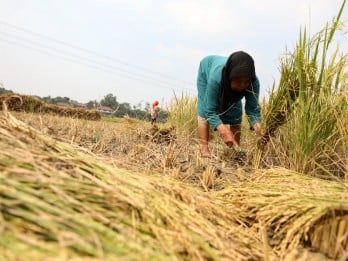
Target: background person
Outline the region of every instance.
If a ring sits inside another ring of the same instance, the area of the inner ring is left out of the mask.
[[[152,124],[156,123],[156,122],[158,115],[159,111],[158,113],[159,110],[158,107],[159,103],[156,99],[152,104],[151,110],[150,112],[151,122]]]

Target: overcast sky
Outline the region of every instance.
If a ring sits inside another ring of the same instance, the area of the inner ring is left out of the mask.
[[[337,14],[342,0],[200,0],[16,0],[0,0],[0,83],[6,88],[18,93],[45,96],[66,96],[78,101],[100,100],[108,93],[114,94],[119,102],[129,102],[134,105],[154,101],[167,102],[183,92],[192,95],[196,95],[195,81],[199,62],[206,55],[215,54],[227,56],[234,51],[243,50],[254,56],[257,74],[261,80],[262,96],[267,96],[273,82],[279,78],[279,58],[287,46],[291,51],[298,38],[301,26],[310,24],[310,32],[315,33]],[[347,6],[343,14],[343,21],[348,19]],[[342,43],[347,50],[347,35]]]

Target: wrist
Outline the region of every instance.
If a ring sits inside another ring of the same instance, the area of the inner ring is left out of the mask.
[[[260,131],[261,127],[261,123],[257,122],[253,124],[252,129],[257,132],[258,131]]]
[[[225,130],[226,128],[227,127],[223,124],[221,124],[217,126],[216,129],[220,132]]]

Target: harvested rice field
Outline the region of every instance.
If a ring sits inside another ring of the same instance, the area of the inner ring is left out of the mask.
[[[348,261],[348,53],[329,48],[335,33],[345,28],[339,20],[346,1],[343,1],[338,16],[321,31],[311,37],[304,27],[293,51],[287,50],[280,60],[280,83],[272,90],[269,100],[261,104],[264,132],[259,134],[249,131],[249,125],[242,125],[242,154],[226,146],[216,132],[211,132],[209,144],[213,157],[201,158],[197,130],[197,99],[185,96],[176,97],[168,107],[169,117],[166,123],[155,124],[130,118],[104,118],[93,111],[64,110],[49,106],[32,97],[10,94],[0,97],[0,260],[267,260],[320,260]]]
[[[255,169],[249,164],[242,166],[222,154],[212,159],[199,158],[197,141],[185,141],[175,129],[158,126],[155,130],[151,124],[125,118],[118,122],[92,121],[42,114],[2,111],[0,117],[1,145],[0,168],[1,221],[0,254],[2,260],[54,259],[71,260],[77,259],[96,260],[311,260],[343,260],[347,257],[348,237],[348,190],[347,183],[335,180],[325,180],[281,168]]]

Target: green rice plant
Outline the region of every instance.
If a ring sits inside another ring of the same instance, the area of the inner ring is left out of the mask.
[[[342,145],[344,138],[337,125],[347,114],[348,106],[344,97],[348,89],[346,84],[348,76],[347,71],[348,55],[340,53],[338,46],[333,50],[329,48],[335,32],[343,28],[340,19],[346,1],[343,1],[337,17],[321,31],[312,37],[308,36],[307,29],[301,30],[299,40],[293,53],[289,52],[284,55],[281,60],[281,76],[278,90],[272,92],[264,117],[264,123],[266,130],[265,139],[269,140],[279,128],[280,143],[274,144],[273,148],[275,157],[274,163],[277,159],[277,154],[283,158],[276,163],[297,171],[312,174],[318,173],[325,176],[344,176],[347,154],[336,152]],[[263,145],[258,153],[256,165],[260,164]]]
[[[348,123],[348,117],[339,117],[336,122],[337,130],[339,137],[341,137],[340,142],[336,148],[337,154],[341,155],[345,155],[344,160],[345,158],[345,182],[348,183],[348,132],[348,127],[347,129]],[[341,95],[341,97],[344,101],[344,104],[342,101],[342,104],[348,105],[348,92],[345,92],[347,93]]]
[[[340,77],[342,70],[331,70],[336,65],[342,62],[336,60],[338,50],[335,51],[328,67],[326,66],[327,60],[327,54],[334,35],[342,26],[340,20],[346,1],[344,0],[342,4],[337,17],[333,20],[332,25],[327,24],[324,29],[312,38],[308,36],[306,28],[300,31],[299,40],[293,52],[286,50],[285,54],[281,57],[280,64],[280,71],[281,75],[279,85],[277,89],[273,86],[267,108],[264,117],[264,124],[266,128],[266,135],[273,135],[277,128],[285,122],[293,106],[294,101],[300,96],[300,98],[309,91],[313,91],[309,94],[315,94],[328,84],[327,80],[334,81],[334,87],[338,87],[342,81]],[[345,65],[345,61],[341,64]]]
[[[109,122],[113,122],[118,123],[122,121],[122,119],[117,117],[112,117],[102,116],[101,119],[103,121]]]
[[[329,95],[320,93],[312,102],[299,102],[293,112],[293,116],[286,125],[287,128],[283,130],[283,138],[282,145],[285,148],[289,157],[289,167],[300,172],[316,175],[320,175],[327,178],[331,176],[344,177],[346,171],[345,164],[348,154],[341,150],[345,137],[340,133],[338,125],[341,119],[345,119],[348,112],[346,100],[342,99],[342,95],[338,94],[335,98],[333,93]]]

